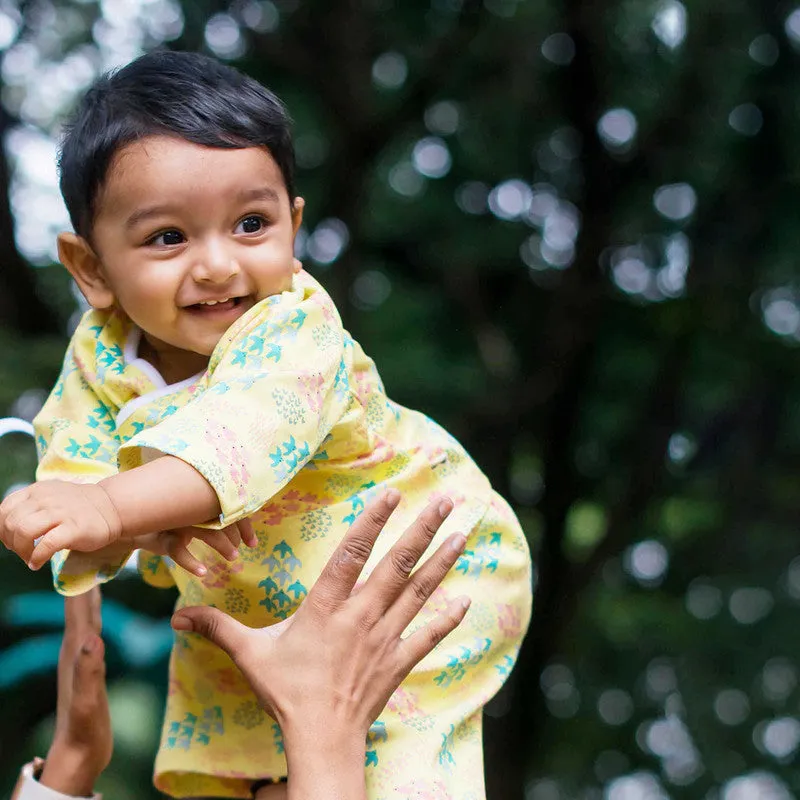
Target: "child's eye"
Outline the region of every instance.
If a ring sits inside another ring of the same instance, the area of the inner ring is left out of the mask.
[[[157,246],[173,246],[181,244],[186,240],[183,234],[176,230],[169,230],[160,233],[148,240],[147,244]]]
[[[266,227],[266,221],[263,217],[256,215],[249,215],[241,220],[238,225],[235,232],[249,234],[257,233]]]

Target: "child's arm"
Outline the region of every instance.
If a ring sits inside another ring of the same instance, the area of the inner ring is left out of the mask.
[[[130,471],[105,478],[97,484],[75,484],[63,481],[46,481],[34,484],[11,495],[0,505],[0,540],[28,563],[31,568],[38,569],[58,550],[69,549],[90,552],[113,546],[118,542],[153,532],[206,522],[218,516],[221,509],[215,492],[199,472],[178,458],[164,456]]]

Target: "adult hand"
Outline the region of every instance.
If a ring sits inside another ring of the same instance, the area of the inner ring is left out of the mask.
[[[287,752],[290,797],[364,796],[364,743],[369,727],[408,672],[462,621],[469,605],[467,597],[453,600],[447,609],[407,638],[400,637],[463,551],[464,535],[452,534],[429,560],[410,575],[452,507],[450,500],[439,500],[429,505],[377,566],[368,580],[356,593],[352,591],[378,536],[401,497],[392,489],[369,506],[349,530],[296,614],[276,625],[260,629],[250,629],[216,609],[205,607],[183,608],[172,617],[173,628],[201,634],[227,652],[246,677],[264,708],[281,725]],[[345,787],[342,777],[346,773],[351,782]],[[313,757],[320,769],[308,762]]]
[[[58,696],[55,734],[39,782],[43,785],[67,795],[83,797],[92,795],[94,783],[110,761],[113,748],[112,734],[105,679],[104,643],[99,635],[101,627],[100,610],[100,590],[96,587],[83,595],[65,598],[65,630],[58,662]]]

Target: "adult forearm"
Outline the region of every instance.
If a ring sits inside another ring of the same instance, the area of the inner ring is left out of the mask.
[[[117,512],[122,528],[122,537],[127,539],[159,531],[196,525],[215,519],[220,513],[219,501],[212,487],[200,473],[187,463],[173,456],[164,456],[134,469],[107,478],[100,482]]]
[[[310,726],[314,730],[284,730],[284,740],[288,769],[287,800],[366,800],[365,773],[365,737],[351,734],[339,735],[330,730],[321,730],[316,726]]]

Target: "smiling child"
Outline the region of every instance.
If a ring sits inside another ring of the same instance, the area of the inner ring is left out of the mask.
[[[387,490],[399,503],[370,563],[377,561],[430,500],[441,497],[439,543],[458,530],[454,545],[463,551],[456,568],[431,598],[419,624],[464,594],[473,598],[467,621],[408,676],[370,732],[364,752],[369,796],[375,800],[416,797],[469,800],[484,798],[480,713],[512,668],[530,614],[531,580],[529,550],[517,520],[458,442],[428,418],[389,400],[374,365],[344,329],[330,296],[294,259],[293,247],[305,205],[295,192],[289,119],[275,95],[235,70],[199,55],[161,52],[145,56],[90,88],[63,139],[60,185],[75,229],[59,237],[59,255],[91,306],[73,335],[60,378],[35,422],[40,458],[37,483],[10,496],[0,507],[0,538],[34,569],[51,560],[58,591],[75,595],[115,576],[135,548],[145,546],[155,554],[140,554],[140,568],[149,583],[177,585],[180,605],[215,605],[256,628],[293,614],[346,531],[373,495]],[[251,797],[254,783],[286,775],[280,734],[225,653],[194,634],[178,633],[170,665],[169,697],[155,776],[156,787],[175,797]]]

